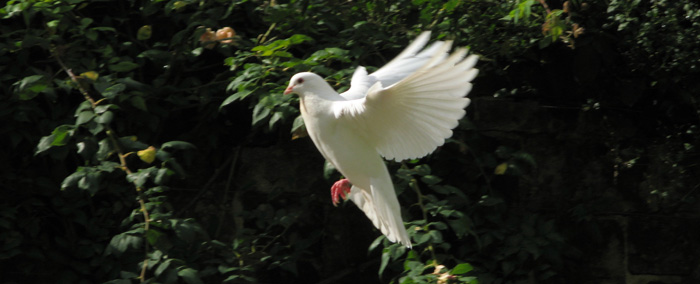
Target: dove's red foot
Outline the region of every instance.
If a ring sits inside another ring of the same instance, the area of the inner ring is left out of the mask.
[[[333,205],[336,206],[340,201],[340,199],[342,196],[343,200],[347,199],[347,194],[349,194],[351,190],[351,183],[346,179],[342,179],[338,181],[334,183],[334,184],[331,188],[331,194]]]

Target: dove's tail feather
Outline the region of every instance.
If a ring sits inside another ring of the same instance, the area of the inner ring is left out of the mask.
[[[401,215],[400,206],[391,181],[384,178],[373,178],[370,178],[370,189],[366,190],[355,186],[352,187],[349,197],[366,215],[372,222],[387,238],[390,242],[399,242],[409,248],[413,247],[403,222]]]

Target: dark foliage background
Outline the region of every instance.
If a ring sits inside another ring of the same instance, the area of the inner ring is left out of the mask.
[[[698,156],[700,4],[693,1],[535,1],[456,0],[346,1],[47,1],[8,1],[0,10],[0,135],[0,275],[3,283],[627,283],[694,283],[700,278],[698,214]],[[452,39],[481,57],[468,114],[449,141],[430,157],[389,164],[415,247],[411,251],[386,241],[352,204],[332,208],[327,189],[339,176],[326,166],[305,134],[295,97],[281,95],[290,76],[303,70],[319,73],[338,89],[345,87],[357,64],[375,68],[385,64],[423,30],[432,30],[434,39]],[[236,34],[213,35],[227,26]]]

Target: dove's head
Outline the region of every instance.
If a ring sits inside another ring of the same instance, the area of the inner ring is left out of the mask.
[[[288,86],[284,92],[285,95],[292,93],[295,93],[299,95],[303,95],[310,92],[315,93],[326,89],[330,87],[323,78],[316,74],[309,72],[296,73],[291,79]]]

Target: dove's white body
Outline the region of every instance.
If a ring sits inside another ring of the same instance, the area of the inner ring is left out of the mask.
[[[402,221],[400,207],[394,191],[392,181],[383,160],[361,130],[348,124],[348,120],[337,120],[331,110],[333,101],[315,96],[307,96],[301,95],[300,107],[307,131],[312,140],[324,157],[328,161],[346,178],[354,185],[349,197],[387,237],[392,242],[400,241],[410,247],[410,241]],[[384,211],[377,214],[377,210]],[[377,216],[387,216],[382,218]]]
[[[471,101],[465,97],[471,88],[471,81],[478,72],[473,67],[476,62],[476,56],[465,57],[467,51],[461,48],[448,57],[451,42],[437,42],[422,51],[429,38],[429,31],[421,35],[396,58],[369,76],[363,67],[359,67],[353,76],[350,90],[340,95],[318,75],[307,72],[294,75],[285,93],[297,93],[300,97],[300,109],[309,135],[323,156],[346,178],[353,184],[349,197],[390,241],[399,242],[411,248],[410,239],[403,224],[399,205],[389,173],[382,158],[399,160],[423,157],[444,143],[465,113],[464,109]]]

